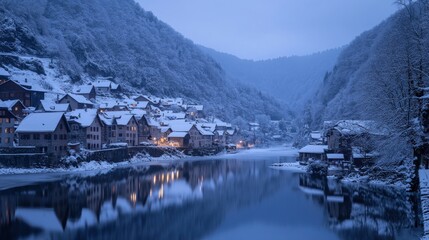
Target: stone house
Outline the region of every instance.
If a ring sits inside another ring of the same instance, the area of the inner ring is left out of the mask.
[[[99,117],[96,109],[78,109],[66,114],[67,119],[70,127],[69,140],[70,143],[80,143],[81,147],[91,150],[98,150],[102,148],[103,132],[104,127],[102,122]]]
[[[104,128],[103,141],[109,144],[114,143],[126,143],[130,146],[136,146],[139,144],[138,137],[138,123],[135,116],[126,111],[120,111],[116,112],[105,112],[99,115],[104,124]]]
[[[7,108],[0,108],[0,148],[9,147],[15,146],[14,145],[15,124],[17,117]]]
[[[32,86],[19,83],[15,81],[10,80],[0,84],[0,100],[6,101],[7,100],[20,100],[24,106],[29,107],[37,107],[41,100],[43,100],[45,96],[45,92],[39,89],[37,89]]]
[[[46,153],[59,157],[64,156],[67,152],[68,134],[70,131],[66,118],[62,112],[50,112],[48,113],[32,113],[24,118],[16,130],[18,137],[18,142],[19,146],[34,146],[39,152]]]
[[[58,103],[63,104],[69,104],[71,110],[81,109],[88,108],[93,108],[94,106],[94,104],[82,95],[70,94],[71,93],[67,94],[58,101]]]

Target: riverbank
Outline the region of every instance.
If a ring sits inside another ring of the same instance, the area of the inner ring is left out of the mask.
[[[424,231],[424,235],[422,239],[429,240],[429,170],[427,169],[420,169],[419,171],[420,187],[420,196],[421,204],[423,219]]]

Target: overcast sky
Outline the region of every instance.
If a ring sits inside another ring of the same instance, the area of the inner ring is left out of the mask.
[[[194,42],[223,52],[230,53],[242,58],[251,59],[263,59],[294,55],[304,55],[319,51],[342,46],[350,42],[363,31],[370,29],[388,17],[398,9],[393,0],[257,0],[137,0],[145,10],[152,11],[157,17]]]

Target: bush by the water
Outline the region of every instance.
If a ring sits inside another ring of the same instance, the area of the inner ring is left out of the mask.
[[[327,174],[328,169],[328,165],[327,164],[320,161],[317,161],[310,163],[307,169],[307,172],[312,175],[322,176],[326,176]]]

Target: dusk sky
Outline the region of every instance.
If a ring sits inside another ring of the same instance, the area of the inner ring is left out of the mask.
[[[349,43],[362,32],[370,29],[388,17],[398,9],[393,0],[270,0],[266,1],[246,0],[137,0],[145,10],[151,11],[160,19],[188,38],[199,44],[246,59],[263,59],[294,55],[304,55],[342,46]]]

